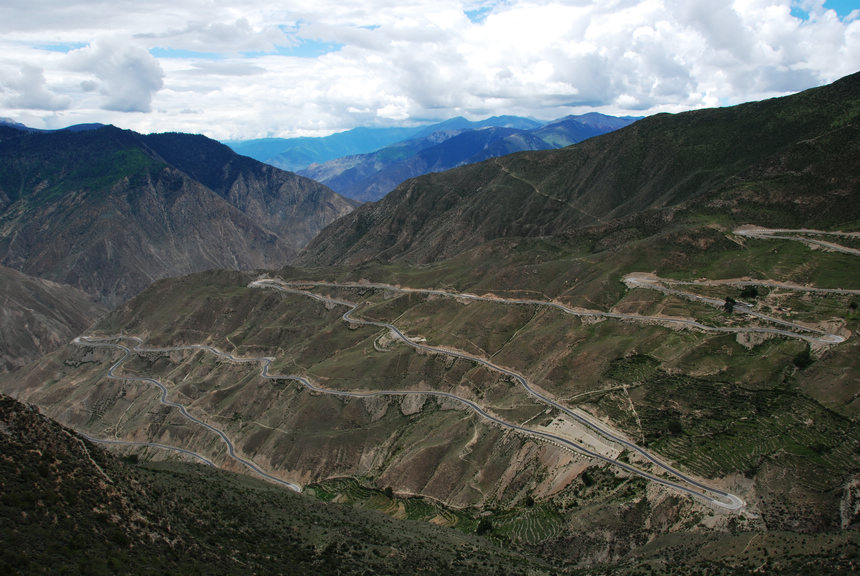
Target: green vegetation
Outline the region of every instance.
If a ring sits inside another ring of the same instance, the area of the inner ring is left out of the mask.
[[[615,360],[606,374],[610,379],[630,385],[646,443],[653,449],[686,466],[696,474],[711,478],[739,472],[763,482],[760,472],[767,469],[789,469],[793,471],[793,492],[781,495],[789,499],[764,512],[768,525],[790,527],[804,525],[809,529],[835,524],[835,510],[820,509],[810,514],[806,523],[797,523],[805,498],[817,498],[842,486],[860,465],[857,455],[860,444],[860,436],[851,420],[836,415],[803,395],[787,382],[777,384],[770,389],[751,390],[736,384],[665,373],[654,358],[636,356]],[[605,396],[594,402],[611,413],[618,410],[602,403],[613,403],[612,397]],[[809,350],[805,346],[795,359],[808,358]]]

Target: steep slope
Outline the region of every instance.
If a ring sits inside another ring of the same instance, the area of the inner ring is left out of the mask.
[[[94,574],[237,573],[274,574],[342,574],[434,572],[484,574],[503,572],[521,574],[550,566],[541,559],[502,549],[487,540],[424,524],[393,520],[378,513],[351,510],[336,504],[325,504],[273,485],[199,465],[172,463],[150,468],[129,464],[138,458],[120,460],[34,410],[0,394],[0,537],[4,544],[0,553],[0,570],[5,574],[78,573]],[[470,551],[467,559],[459,553],[464,547]]]
[[[32,275],[76,286],[108,305],[118,304],[156,279],[214,267],[248,269],[282,265],[322,227],[352,209],[353,204],[316,183],[235,155],[227,147],[202,137],[174,134],[145,136],[111,127],[79,132],[32,133],[6,128],[0,135],[0,263]]]
[[[80,334],[107,310],[93,301],[92,297],[72,287],[28,276],[14,270],[0,266],[0,344],[0,372],[5,372],[24,365],[68,343],[71,339]]]
[[[783,98],[726,108],[650,117],[623,129],[565,149],[517,154],[405,182],[380,202],[363,206],[324,231],[308,247],[298,261],[308,264],[360,263],[373,259],[419,263],[439,261],[493,239],[571,234],[587,227],[612,227],[611,221],[631,217],[648,210],[670,211],[696,202],[739,218],[756,217],[761,225],[786,226],[838,222],[852,224],[858,219],[857,189],[860,169],[857,162],[860,125],[860,73],[830,85]]]
[[[469,122],[462,118],[454,119],[426,129],[411,139],[387,147],[372,153],[342,158],[311,166],[299,173],[323,183],[345,196],[366,202],[379,200],[401,183],[410,178],[521,151],[558,148],[629,125],[636,118],[617,118],[594,113],[580,116],[571,116],[544,126],[515,117],[494,117],[481,122]]]
[[[182,134],[153,134],[143,137],[143,141],[169,163],[203,184],[264,228],[274,232],[291,246],[303,247],[326,225],[352,209],[357,203],[343,198],[316,182],[233,153],[229,148],[205,137]]]

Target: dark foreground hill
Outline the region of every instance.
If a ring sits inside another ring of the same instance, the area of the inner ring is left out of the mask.
[[[437,262],[498,238],[571,236],[586,228],[612,230],[627,219],[647,214],[665,219],[680,208],[690,208],[775,227],[841,225],[855,225],[860,215],[860,162],[860,73],[826,86],[787,97],[724,108],[649,117],[630,126],[565,149],[516,154],[405,182],[381,201],[361,207],[317,236],[297,262],[305,264],[355,264],[368,261],[419,263]]]
[[[336,504],[327,504],[270,484],[198,464],[167,463],[152,467],[134,466],[135,457],[123,461],[40,414],[37,410],[0,395],[0,536],[0,571],[4,574],[316,574],[419,573],[488,574],[492,573],[525,574],[536,569],[550,570],[551,564],[497,546],[488,540],[424,523],[397,521],[379,513],[359,511]]]
[[[30,132],[3,125],[0,129],[0,263],[28,274],[69,284],[97,297],[103,303],[115,306],[157,279],[210,268],[250,269],[283,265],[324,226],[352,209],[354,204],[315,182],[235,154],[227,147],[201,136],[178,134],[142,135],[110,126],[86,131]]]

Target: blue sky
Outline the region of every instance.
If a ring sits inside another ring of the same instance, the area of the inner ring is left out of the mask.
[[[82,122],[107,122],[144,132],[174,130],[201,133],[223,140],[275,136],[322,135],[359,126],[382,126],[434,121],[460,115],[475,119],[503,113],[547,119],[594,110],[606,113],[638,115],[731,104],[785,94],[829,82],[860,69],[860,11],[855,0],[737,0],[721,3],[710,0],[294,0],[288,3],[263,3],[246,0],[117,0],[107,3],[100,0],[5,0],[0,6],[0,115],[40,128],[55,128]]]
[[[826,0],[824,3],[824,8],[834,10],[840,18],[846,18],[855,10],[860,9],[860,3],[856,0]],[[805,19],[809,19],[809,12],[798,1],[792,8],[792,13],[796,16]]]

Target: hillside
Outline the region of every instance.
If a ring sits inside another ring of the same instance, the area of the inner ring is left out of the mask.
[[[0,557],[0,569],[5,574],[145,574],[186,573],[227,574],[364,574],[369,570],[392,574],[424,571],[470,574],[508,573],[523,574],[549,566],[545,561],[502,549],[487,540],[424,524],[393,520],[379,513],[356,511],[337,504],[326,504],[263,482],[203,466],[175,461],[151,467],[135,466],[136,458],[119,459],[41,415],[35,410],[0,394],[0,447],[4,456],[0,461],[0,536],[4,544]]]
[[[75,288],[28,276],[0,265],[0,298],[2,302],[0,309],[0,372],[5,372],[24,365],[66,344],[93,324],[97,318],[108,311],[89,296]]]
[[[730,108],[656,117],[563,150],[523,153],[412,180],[378,203],[360,207],[323,231],[295,265],[268,272],[209,271],[158,281],[101,319],[87,334],[11,375],[0,375],[0,391],[39,406],[46,415],[149,463],[183,449],[224,469],[292,486],[313,497],[478,535],[513,552],[546,559],[551,573],[610,574],[851,573],[860,541],[860,337],[860,234],[857,211],[860,74],[798,95]]]
[[[314,182],[237,155],[224,146],[201,136],[170,134],[146,136],[109,127],[85,131],[29,132],[2,126],[0,146],[0,263],[25,273],[78,287],[109,306],[122,302],[156,279],[211,268],[250,269],[283,265],[325,225],[352,209],[354,204]]]
[[[325,184],[342,195],[365,202],[378,200],[407,179],[521,151],[559,148],[630,125],[636,118],[619,118],[592,113],[580,116],[571,116],[543,125],[531,124],[504,117],[493,118],[477,123],[458,122],[454,119],[424,130],[415,137],[386,147],[371,153],[341,158],[320,164],[314,164],[299,173]]]
[[[860,75],[854,74],[831,85],[783,98],[725,108],[649,117],[630,126],[565,149],[516,154],[405,182],[381,201],[361,207],[318,235],[296,262],[303,264],[356,264],[369,261],[421,263],[437,262],[495,239],[571,235],[585,228],[614,230],[624,218],[643,218],[656,211],[667,217],[680,208],[722,214],[739,222],[752,220],[763,226],[785,227],[839,224],[855,229],[860,215],[857,201],[860,167],[857,163],[860,122]]]

